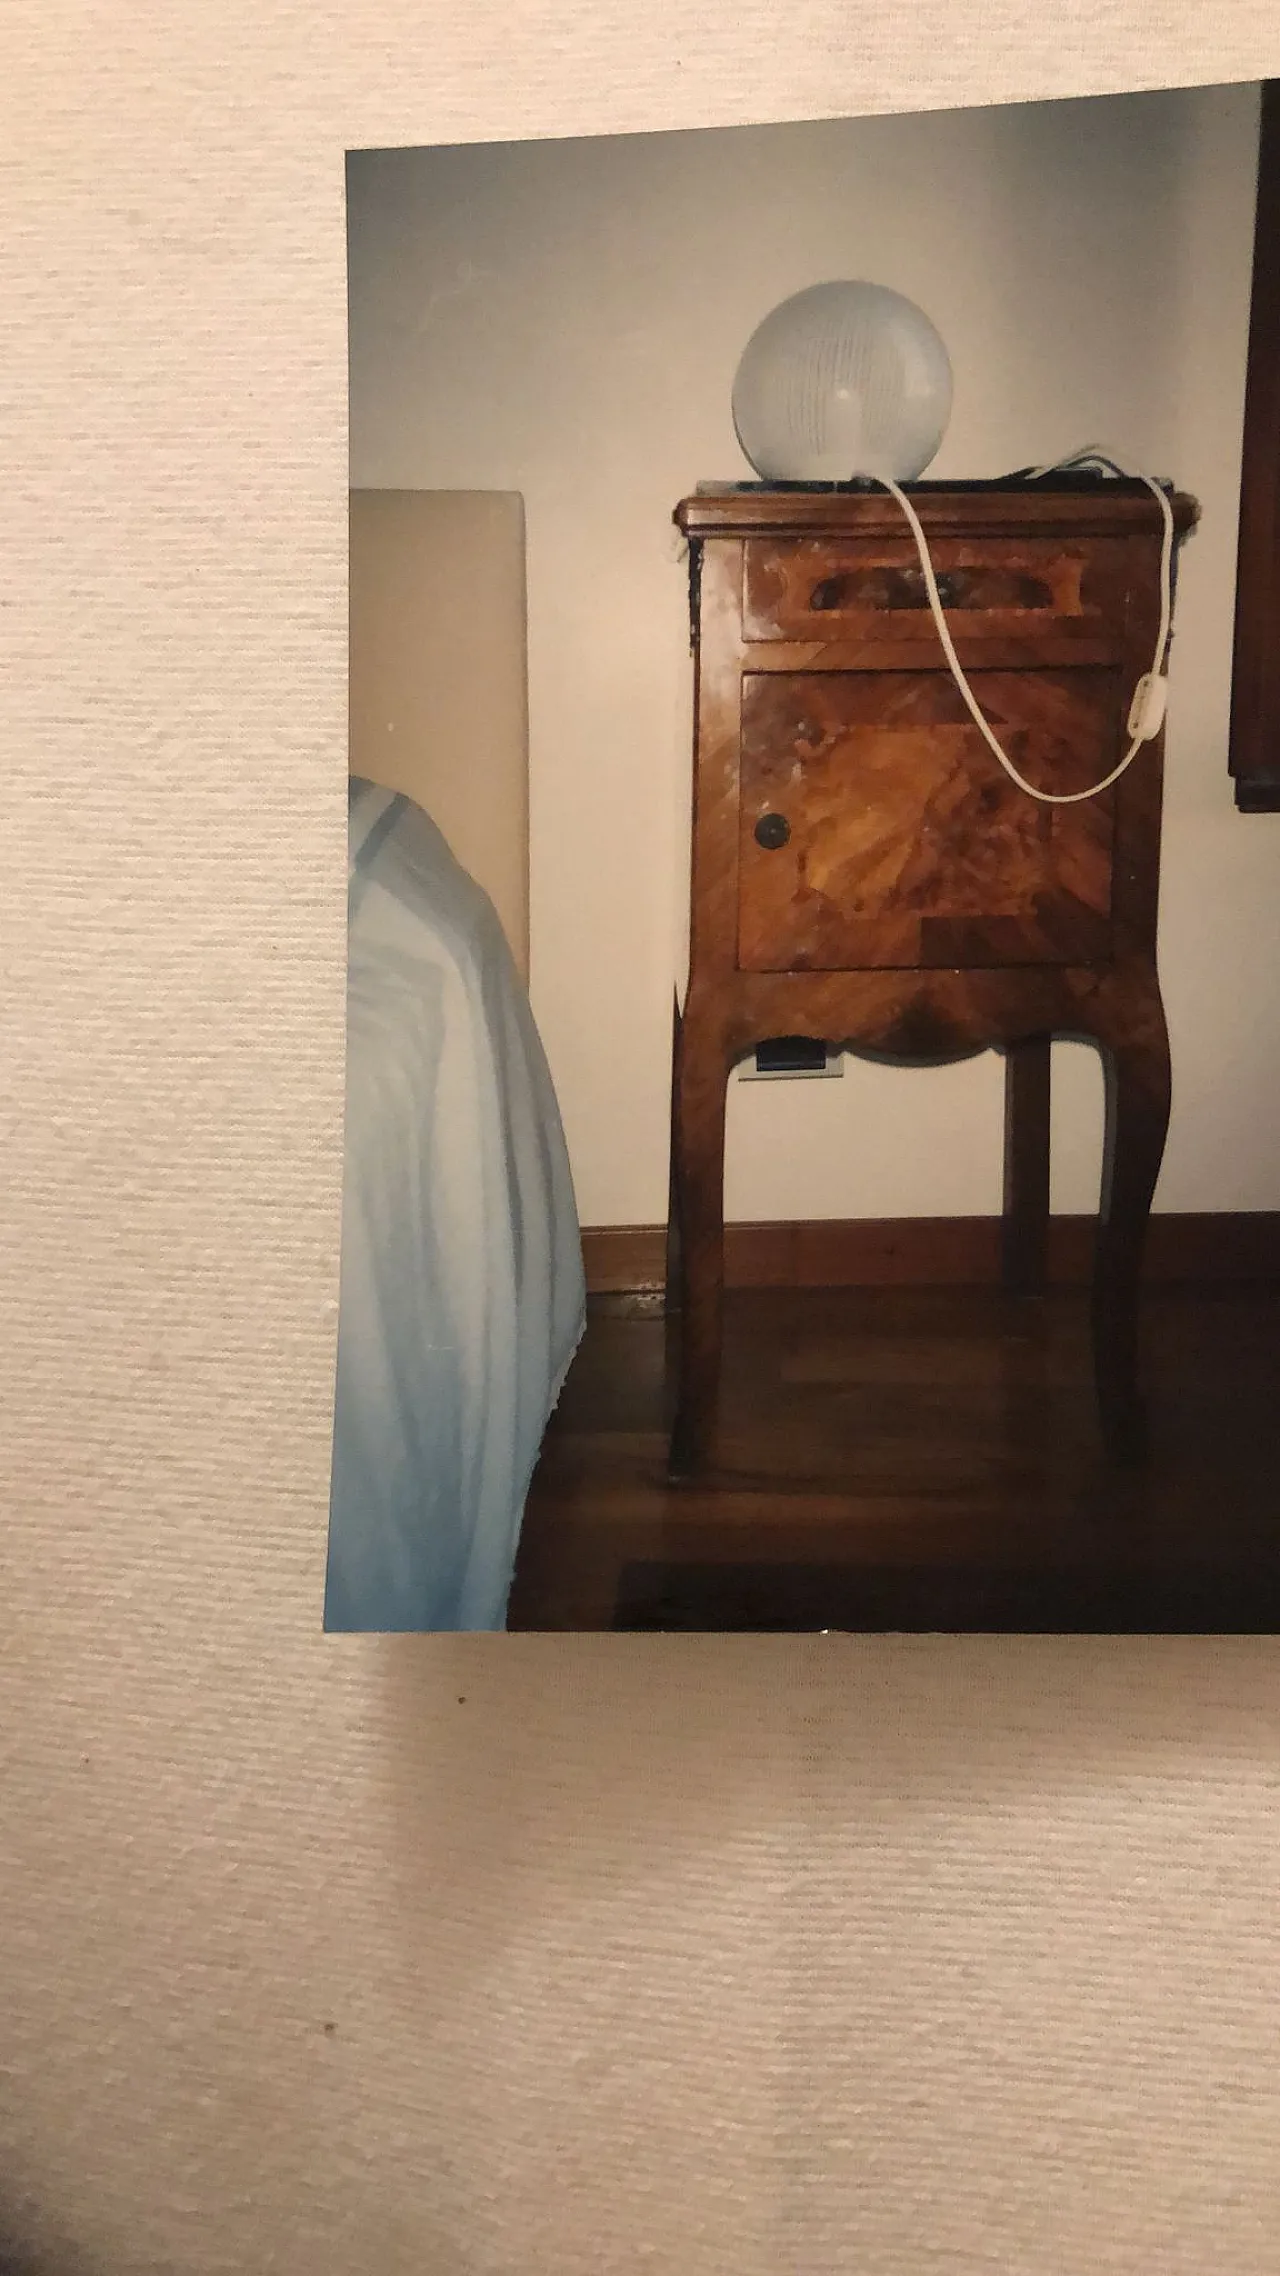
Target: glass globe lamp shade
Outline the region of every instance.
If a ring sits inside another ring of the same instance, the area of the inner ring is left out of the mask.
[[[843,483],[856,476],[889,476],[901,483],[917,480],[938,452],[950,417],[953,388],[950,360],[940,335],[923,311],[899,293],[871,283],[844,281],[814,285],[787,299],[766,316],[748,342],[737,368],[732,394],[733,421],[743,453],[762,481]]]

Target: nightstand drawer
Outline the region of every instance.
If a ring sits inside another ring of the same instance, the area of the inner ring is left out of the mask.
[[[747,642],[807,641],[848,642],[886,646],[936,638],[923,571],[909,533],[898,540],[748,538],[744,547],[742,635]],[[1114,543],[1064,540],[972,541],[937,539],[930,544],[935,572],[952,633],[960,648],[1027,635],[1082,640],[1116,649],[1123,634],[1125,582],[1123,550]]]
[[[892,682],[861,672],[748,672],[743,681],[738,864],[738,967],[744,972],[1081,966],[1104,961],[1110,950],[1113,808],[1111,795],[1056,808],[1034,800],[1007,778],[980,736],[946,670],[894,673]],[[1070,791],[1102,778],[1118,756],[1119,676],[1108,670],[976,673],[974,691],[1013,761],[1030,781],[1047,790]]]

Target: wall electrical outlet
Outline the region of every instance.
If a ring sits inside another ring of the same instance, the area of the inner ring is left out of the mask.
[[[803,1037],[781,1037],[761,1044],[739,1069],[740,1080],[806,1079],[840,1077],[844,1070],[844,1054],[835,1046]]]

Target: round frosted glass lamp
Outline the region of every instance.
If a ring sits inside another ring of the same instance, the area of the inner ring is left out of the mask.
[[[813,286],[784,301],[763,320],[744,349],[733,385],[732,406],[736,435],[749,462],[763,481],[842,483],[859,475],[888,476],[903,484],[918,479],[940,448],[952,407],[952,370],[944,343],[927,316],[913,302],[887,288],[864,282],[832,282]]]

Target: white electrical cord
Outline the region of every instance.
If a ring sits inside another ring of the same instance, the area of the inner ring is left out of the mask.
[[[923,528],[912,503],[898,483],[888,476],[871,477],[896,498],[914,537],[938,634],[953,678],[980,732],[1009,778],[1031,798],[1049,805],[1067,805],[1098,796],[1121,778],[1144,744],[1156,738],[1164,722],[1167,699],[1167,681],[1164,670],[1172,623],[1172,573],[1175,536],[1173,511],[1166,491],[1148,475],[1130,476],[1111,458],[1090,447],[1050,466],[1032,469],[1027,479],[1038,480],[1051,473],[1089,466],[1105,468],[1122,478],[1142,480],[1160,504],[1164,525],[1161,567],[1161,611],[1159,637],[1151,670],[1137,684],[1126,723],[1132,741],[1123,759],[1105,778],[1086,789],[1069,793],[1047,793],[1026,780],[1008,757],[982,711],[959,662],[946,617]]]

